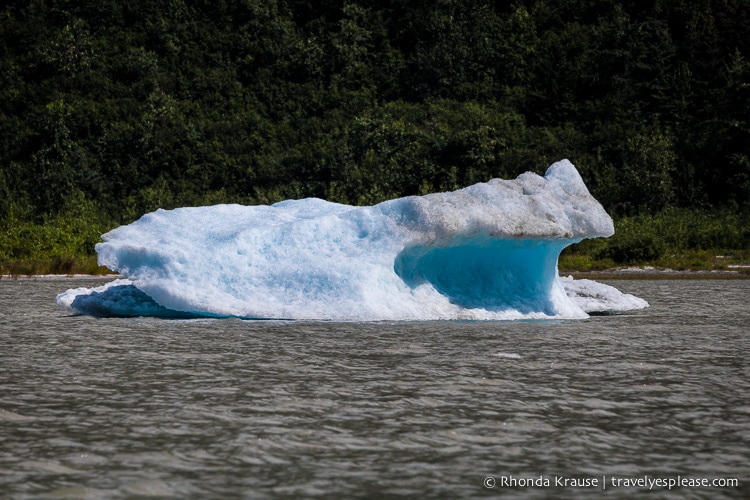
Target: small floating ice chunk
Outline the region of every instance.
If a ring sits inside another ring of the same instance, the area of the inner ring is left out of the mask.
[[[495,354],[495,356],[500,358],[515,359],[521,359],[521,355],[514,353],[509,353],[499,352]]]
[[[559,280],[556,261],[563,248],[584,238],[610,236],[614,231],[611,218],[589,193],[575,167],[567,159],[551,165],[544,177],[528,172],[513,180],[496,179],[451,192],[401,198],[366,207],[349,206],[316,199],[290,200],[268,206],[223,205],[162,210],[144,215],[139,221],[111,230],[96,247],[100,263],[128,279],[93,289],[72,289],[57,296],[59,305],[70,312],[100,316],[220,317],[339,320],[409,320],[464,319],[497,320],[566,318],[587,318],[587,312],[598,311],[599,292],[586,293],[595,285]],[[608,311],[637,307],[626,295],[607,295]]]

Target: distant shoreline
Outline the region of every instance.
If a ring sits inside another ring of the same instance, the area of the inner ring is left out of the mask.
[[[121,279],[125,277],[118,274],[50,274],[28,275],[15,275],[5,274],[0,276],[0,280],[51,280],[74,279]]]
[[[559,276],[564,277],[571,276],[576,279],[613,280],[678,280],[701,279],[728,280],[738,279],[743,280],[750,279],[750,273],[731,270],[700,270],[696,271],[684,270],[658,269],[650,267],[632,267],[630,268],[595,271],[559,270]],[[0,280],[52,280],[75,279],[123,279],[123,275],[115,274],[51,274],[29,275],[7,275],[0,275]]]
[[[627,268],[625,269],[620,269],[596,271],[584,271],[562,270],[558,272],[560,276],[571,276],[576,279],[585,279],[604,280],[608,279],[625,280],[670,280],[693,279],[712,279],[719,280],[750,279],[750,274],[732,270],[697,270],[699,271],[646,268]]]

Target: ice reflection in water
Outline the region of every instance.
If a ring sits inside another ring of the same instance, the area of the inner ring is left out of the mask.
[[[68,497],[326,497],[397,496],[458,498],[503,493],[528,497],[602,495],[600,490],[484,489],[484,476],[644,476],[739,477],[740,489],[659,491],[656,497],[747,498],[750,430],[750,385],[747,361],[750,281],[634,281],[614,283],[618,288],[646,298],[653,307],[638,313],[565,322],[507,322],[317,323],[214,320],[99,319],[64,315],[54,303],[54,295],[65,286],[96,286],[94,281],[0,280],[0,488],[9,498]]]

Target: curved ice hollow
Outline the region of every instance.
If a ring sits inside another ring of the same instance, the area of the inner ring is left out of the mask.
[[[221,317],[344,320],[515,319],[586,318],[588,312],[628,310],[646,307],[646,302],[608,286],[584,280],[560,280],[556,263],[561,249],[586,237],[608,237],[614,232],[611,218],[589,193],[574,166],[566,159],[551,166],[543,177],[528,172],[511,181],[495,179],[452,192],[394,199],[369,207],[354,207],[316,199],[290,200],[268,206],[219,205],[211,207],[159,210],[104,235],[96,248],[100,263],[127,278],[95,289],[72,289],[59,295],[56,302],[71,312],[100,316]]]

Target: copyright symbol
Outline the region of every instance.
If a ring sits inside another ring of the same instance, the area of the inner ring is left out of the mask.
[[[496,481],[494,477],[489,477],[489,476],[484,479],[484,485],[485,487],[490,489],[495,487],[496,485]]]

